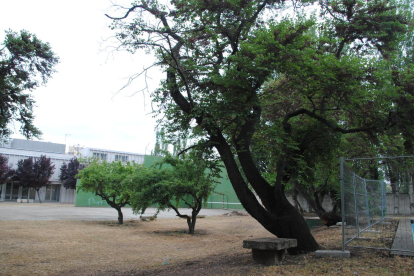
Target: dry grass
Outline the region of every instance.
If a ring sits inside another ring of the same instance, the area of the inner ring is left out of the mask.
[[[242,249],[242,239],[271,236],[255,220],[248,216],[199,218],[195,236],[186,235],[186,222],[180,219],[161,219],[149,222],[135,221],[126,221],[125,225],[119,226],[114,222],[84,221],[0,221],[0,275],[322,275],[333,275],[341,273],[346,275],[414,275],[414,260],[409,258],[391,258],[383,252],[367,251],[354,251],[352,259],[316,259],[313,254],[297,256],[287,256],[285,264],[278,267],[268,267],[256,265],[252,262],[249,250]],[[341,229],[321,227],[312,231],[323,248],[336,249],[340,248],[341,238]]]

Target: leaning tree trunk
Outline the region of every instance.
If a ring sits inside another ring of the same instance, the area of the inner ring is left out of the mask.
[[[211,118],[209,114],[195,115],[196,123],[208,132],[210,142],[217,149],[226,168],[229,179],[238,198],[243,206],[250,215],[254,218],[266,229],[273,234],[280,238],[291,238],[297,240],[298,246],[288,250],[290,254],[294,254],[310,252],[318,250],[319,246],[310,231],[303,216],[292,206],[285,196],[282,185],[272,186],[262,177],[255,164],[250,152],[250,142],[254,132],[254,126],[260,120],[259,108],[255,108],[254,113],[248,115],[246,123],[241,128],[237,138],[232,145],[236,147],[239,161],[241,161],[242,170],[249,183],[246,182],[233,155],[232,149],[223,135],[219,127],[215,124],[214,120],[206,120]],[[191,114],[193,110],[191,105],[181,93],[178,86],[174,70],[167,70],[167,83],[170,88],[170,95],[183,112],[187,114]],[[262,206],[249,186],[250,183],[264,205]],[[178,43],[177,49],[173,50],[179,50],[180,46]]]
[[[315,251],[320,248],[310,231],[304,218],[287,199],[281,187],[273,187],[266,182],[258,172],[250,155],[250,151],[239,151],[239,157],[244,173],[260,198],[264,206],[261,205],[245,181],[234,158],[234,156],[223,136],[219,135],[211,135],[218,151],[226,168],[231,183],[239,199],[246,211],[262,225],[268,231],[280,238],[289,238],[297,240],[298,246],[288,250],[290,254],[306,253]]]

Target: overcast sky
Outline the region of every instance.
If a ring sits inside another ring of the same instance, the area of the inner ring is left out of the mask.
[[[149,154],[154,146],[155,135],[154,133],[155,121],[150,114],[152,110],[149,96],[140,93],[130,96],[145,87],[144,79],[137,80],[127,89],[117,93],[127,81],[129,76],[140,71],[146,65],[150,64],[152,58],[142,53],[133,55],[111,51],[104,41],[114,34],[108,27],[110,21],[104,14],[110,12],[113,3],[128,5],[132,0],[119,0],[115,1],[103,0],[73,0],[69,1],[57,0],[0,0],[0,40],[4,42],[4,31],[10,29],[17,32],[23,29],[35,34],[42,42],[49,42],[53,50],[60,58],[57,71],[44,87],[40,87],[32,92],[37,106],[34,110],[35,124],[43,133],[43,141],[98,148]],[[149,75],[150,90],[156,88],[161,74],[155,71]],[[23,138],[14,133],[13,138]]]

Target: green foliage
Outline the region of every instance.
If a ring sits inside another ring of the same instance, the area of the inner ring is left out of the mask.
[[[336,197],[339,193],[338,168],[338,156],[366,157],[382,155],[391,149],[385,141],[402,131],[406,139],[411,139],[408,129],[412,126],[413,107],[411,100],[410,90],[395,82],[395,76],[401,74],[389,69],[398,64],[398,47],[407,41],[403,39],[411,14],[402,9],[398,11],[382,2],[376,2],[370,5],[357,1],[321,1],[324,20],[319,23],[308,21],[312,27],[307,29],[303,36],[278,53],[279,65],[279,73],[275,79],[266,83],[260,99],[263,110],[261,124],[255,134],[253,142],[256,157],[265,178],[271,182],[275,182],[279,165],[282,159],[285,165],[283,174],[287,190],[296,189],[306,197],[312,207],[325,194],[330,193]],[[287,24],[289,31],[296,23],[286,20],[269,28],[266,35],[260,37],[257,43],[263,43],[277,32],[279,37],[285,37],[282,25]],[[374,168],[368,166],[362,174],[372,173]],[[270,147],[272,153],[281,152],[285,154],[266,154]]]
[[[45,155],[42,155],[38,158],[34,158],[30,157],[26,159],[22,159],[18,161],[16,170],[13,178],[18,181],[18,184],[24,187],[32,188],[36,190],[38,194],[39,201],[41,204],[41,200],[39,192],[40,188],[50,184],[50,179],[56,167],[52,165],[51,158],[46,157]]]
[[[218,182],[220,171],[220,167],[216,162],[203,158],[209,157],[193,151],[181,158],[173,157],[167,153],[163,160],[155,166],[137,171],[125,180],[125,184],[130,185],[132,191],[131,204],[135,213],[144,214],[148,207],[156,206],[158,212],[168,209],[173,209],[179,217],[187,218],[190,233],[193,234],[194,230],[196,217],[199,212]],[[192,210],[191,216],[181,214],[178,209],[178,205],[181,201]]]
[[[77,158],[75,157],[70,160],[68,164],[67,165],[65,161],[60,168],[60,172],[59,179],[63,182],[63,186],[67,189],[76,189],[76,185],[77,181],[76,175],[80,172],[78,171],[82,169],[86,166],[84,164],[80,164]]]
[[[24,30],[17,33],[10,30],[6,32],[5,40],[0,46],[0,137],[8,137],[13,131],[7,125],[15,120],[21,124],[20,132],[27,138],[40,137],[41,133],[33,124],[34,117],[32,110],[35,102],[32,97],[28,92],[33,90],[38,87],[42,82],[44,85],[54,72],[54,67],[58,63],[58,59],[51,49],[50,45],[41,41],[34,35]]]
[[[350,1],[346,0],[318,1],[320,16],[304,16],[296,14],[290,18],[279,18],[275,14],[282,13],[285,1],[197,1],[170,1],[168,5],[155,1],[138,1],[122,16],[114,19],[112,28],[116,29],[120,47],[133,52],[139,49],[146,49],[154,54],[166,77],[161,86],[152,96],[163,115],[163,123],[167,133],[189,132],[197,136],[204,145],[214,147],[222,158],[235,191],[246,210],[276,236],[299,239],[295,252],[315,251],[318,247],[310,233],[297,227],[300,219],[286,200],[284,193],[288,185],[299,185],[308,196],[318,185],[329,186],[334,180],[325,181],[333,170],[332,166],[335,156],[345,151],[345,138],[364,132],[364,143],[371,143],[370,150],[379,145],[377,136],[403,134],[405,140],[410,137],[414,111],[411,68],[403,63],[402,44],[408,46],[406,33],[412,23],[412,10],[406,10],[394,5],[396,1]],[[289,216],[288,227],[277,221]],[[255,194],[262,200],[259,204]]]
[[[82,190],[86,192],[91,192],[105,200],[110,206],[118,211],[118,220],[119,224],[123,224],[123,216],[121,210],[121,208],[130,203],[131,192],[129,183],[125,181],[131,175],[144,169],[143,165],[138,165],[134,163],[128,163],[124,165],[120,162],[115,162],[109,163],[105,161],[101,162],[95,159],[96,160],[89,160],[88,166],[80,171],[76,177],[80,178],[80,184],[77,186],[78,190]],[[84,163],[82,160],[80,163]]]
[[[13,168],[12,170],[12,165],[8,163],[9,158],[0,154],[0,183],[6,183],[9,179],[9,178],[13,176],[14,172]]]

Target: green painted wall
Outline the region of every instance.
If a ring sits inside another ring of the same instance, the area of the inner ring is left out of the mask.
[[[80,190],[79,192],[77,189],[77,192],[75,206],[80,207],[110,207],[107,203],[98,196],[96,196],[92,193],[86,193]]]
[[[221,175],[222,176],[219,184],[216,185],[215,192],[208,199],[207,206],[204,208],[219,209],[244,209],[238,199],[225,171],[223,171]]]
[[[146,167],[150,167],[151,166],[155,163],[162,160],[162,157],[149,155],[145,155],[144,158],[144,163],[143,163]]]
[[[222,173],[222,177],[219,184],[217,184],[215,191],[208,199],[206,206],[203,208],[220,209],[244,209],[240,203],[236,195],[228,178],[227,174],[224,170]],[[96,196],[92,193],[86,193],[80,190],[79,192],[77,189],[77,194],[76,199],[75,206],[80,207],[109,207],[109,205],[98,196]],[[160,157],[146,155],[144,158],[144,165],[148,167],[152,165],[160,159]],[[180,202],[179,207],[184,208],[188,207],[185,204]]]

